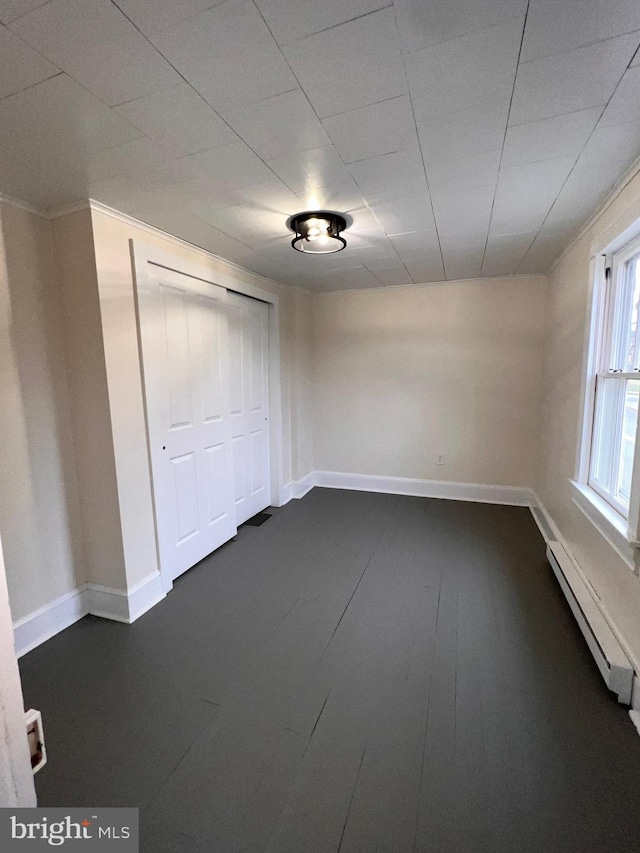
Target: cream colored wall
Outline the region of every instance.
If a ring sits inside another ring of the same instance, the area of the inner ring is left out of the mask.
[[[542,389],[540,453],[536,486],[538,497],[566,540],[572,552],[599,596],[606,612],[633,660],[636,671],[640,671],[640,581],[572,502],[568,480],[576,476],[576,455],[581,417],[582,370],[589,308],[589,259],[604,249],[619,234],[640,219],[640,175],[637,175],[560,260],[551,273],[545,335],[545,357]]]
[[[311,310],[308,296],[230,266],[202,251],[94,209],[91,213],[109,396],[109,404],[122,524],[122,533],[127,586],[132,587],[157,568],[150,484],[134,300],[134,290],[129,243],[130,239],[162,250],[207,269],[214,278],[218,272],[279,295],[280,313],[283,454],[285,483],[311,463],[307,452],[299,449],[308,440],[297,438],[307,427],[300,412],[304,412],[306,389],[304,374],[296,355],[305,345],[299,338],[304,335],[305,311]]]
[[[53,220],[52,225],[56,263],[60,285],[64,346],[70,404],[76,475],[78,484],[84,552],[83,579],[94,584],[120,589],[126,587],[121,521],[115,474],[114,452],[108,396],[107,381],[90,210],[84,210]]]
[[[314,457],[317,470],[511,486],[531,486],[534,474],[546,282],[546,277],[532,276],[441,283],[314,295]],[[445,465],[436,466],[436,458],[445,453]]]
[[[68,395],[63,350],[63,336],[50,223],[44,219],[12,206],[0,204],[0,452],[0,533],[3,543],[13,619],[19,619],[84,583],[81,537],[78,520],[78,497],[75,482]]]

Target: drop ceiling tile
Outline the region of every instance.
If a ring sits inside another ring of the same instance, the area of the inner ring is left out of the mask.
[[[388,0],[324,0],[320,3],[315,0],[256,0],[256,3],[278,43],[282,45],[334,27],[389,5]]]
[[[446,160],[428,165],[426,169],[430,192],[434,193],[467,189],[495,184],[498,174],[501,153],[500,148],[492,151],[451,160]]]
[[[640,6],[636,0],[608,0],[604,3],[598,0],[532,0],[529,7],[527,23],[522,49],[522,61],[548,56],[582,46],[591,44],[640,29]]]
[[[542,223],[568,177],[577,159],[574,155],[521,166],[510,166],[500,170],[491,220],[491,233],[495,236],[503,236],[537,229]]]
[[[406,81],[393,10],[388,8],[285,46],[283,50],[296,76],[319,116],[324,118],[404,94],[406,90]]]
[[[377,219],[384,229],[387,235],[392,236],[418,230],[432,232],[435,236],[435,223],[429,195],[426,193],[421,196],[406,197],[402,202],[382,202],[371,207]]]
[[[489,237],[482,266],[482,276],[493,276],[514,275],[536,236],[536,232],[532,232],[503,237]]]
[[[118,0],[118,5],[122,10],[145,35],[152,35],[175,26],[209,9],[226,1],[227,0],[152,0]]]
[[[361,190],[366,194],[384,192],[396,190],[400,187],[414,188],[426,184],[423,164],[419,149],[412,148],[351,164],[350,171]]]
[[[60,168],[63,161],[73,162],[80,174],[85,162],[84,155],[109,148],[141,137],[141,132],[111,110],[83,88],[63,73],[19,93],[0,100],[0,149],[10,155],[14,153],[23,158],[32,157],[34,163],[44,162],[52,169]]]
[[[325,209],[355,215],[362,218],[371,219],[373,224],[373,214],[368,209],[363,195],[355,181],[349,177],[347,181],[338,184],[321,187],[311,187],[309,192],[298,193],[302,210]]]
[[[106,0],[53,0],[11,24],[11,28],[23,39],[108,105],[112,106],[178,84],[181,78],[114,5]]]
[[[344,289],[356,289],[382,287],[382,283],[364,266],[341,270],[335,272],[335,276],[337,281],[344,286]]]
[[[28,88],[59,73],[59,69],[47,61],[10,30],[0,24],[0,99]]]
[[[374,261],[366,264],[366,268],[371,272],[382,285],[387,286],[396,286],[408,284],[413,284],[413,280],[406,269],[403,264],[399,262],[396,264],[388,266],[376,266]],[[381,260],[379,263],[388,263]]]
[[[398,261],[398,256],[393,246],[384,233],[380,235],[375,228],[371,237],[365,232],[358,234],[344,233],[347,240],[347,248],[340,253],[341,265],[345,262],[350,263],[360,263],[364,264],[379,260],[387,260]]]
[[[399,150],[417,142],[415,124],[410,102],[408,96],[401,96],[324,119],[323,124],[342,159],[346,163],[369,159]]]
[[[461,232],[451,235],[441,235],[439,239],[442,251],[447,253],[458,252],[463,250],[480,249],[483,251],[487,241],[488,231],[484,229],[485,230]]]
[[[640,35],[627,35],[541,59],[522,63],[519,67],[509,120],[509,124],[519,124],[597,106],[604,106],[610,98],[623,74],[640,40]]]
[[[330,144],[330,140],[322,125],[309,104],[301,89],[296,89],[255,103],[238,107],[223,114],[224,119],[255,152],[263,159],[272,159],[289,152],[311,150]]]
[[[626,71],[605,110],[599,123],[599,127],[640,119],[640,66],[630,68]]]
[[[408,261],[404,263],[414,283],[426,283],[436,281],[445,281],[445,275],[440,252],[425,253],[421,258]]]
[[[495,185],[460,191],[439,193],[433,193],[432,196],[438,233],[444,235],[453,235],[460,232],[481,231],[488,226],[495,190]]]
[[[518,270],[518,274],[538,274],[547,273],[555,260],[569,242],[570,236],[562,234],[563,235],[538,235],[529,250],[520,264]]]
[[[119,175],[129,178],[140,185],[152,186],[173,184],[179,180],[180,174],[176,166],[176,160],[158,143],[146,137],[90,155],[87,168],[89,178],[92,182]]]
[[[610,161],[598,162],[580,158],[555,201],[543,228],[548,224],[557,224],[571,219],[580,218],[585,219],[595,210],[597,206],[606,196],[623,173],[627,165],[625,161]]]
[[[549,236],[561,234],[566,234],[568,239],[576,233],[585,221],[586,216],[561,216],[558,214],[554,215],[552,210],[538,233],[541,236]]]
[[[385,255],[394,253],[393,252],[386,234],[375,218],[367,208],[358,211],[354,211],[354,222],[344,231],[345,235],[348,239],[350,248],[371,248],[377,245],[384,245],[385,249]],[[359,214],[365,215],[359,219]]]
[[[38,7],[45,4],[49,0],[0,0],[0,22],[6,24],[24,15]]]
[[[14,198],[27,201],[42,211],[63,206],[87,197],[87,186],[85,176],[78,171],[73,160],[59,157],[53,168],[44,160],[31,161],[15,155],[10,156],[0,151],[0,185],[2,192]]]
[[[142,131],[146,135],[152,137],[176,157],[180,157],[237,141],[237,135],[188,84],[184,83],[174,87],[134,100],[115,108],[116,112]]]
[[[601,111],[600,107],[589,109],[518,125],[510,126],[507,131],[502,159],[502,166],[516,166],[580,153],[598,122]]]
[[[407,56],[407,72],[416,118],[421,119],[472,108],[480,105],[510,98],[515,77],[523,23],[519,21],[491,28],[447,42],[413,52]]]
[[[261,159],[242,141],[229,145],[179,158],[176,163],[181,180],[205,180],[223,190],[228,191],[268,182],[273,179],[273,174]]]
[[[625,161],[629,166],[640,154],[640,120],[636,120],[614,125],[609,125],[602,127],[598,126],[593,133],[583,151],[581,157],[591,162],[602,163],[608,161]]]
[[[415,259],[427,253],[439,252],[438,236],[432,228],[422,231],[416,231],[393,235],[389,238],[399,256],[403,259]]]
[[[230,0],[150,38],[169,61],[174,65],[218,112],[223,112],[244,104],[251,103],[297,88],[297,83],[261,16],[251,0]]]
[[[446,4],[439,0],[394,0],[399,30],[403,47],[408,52],[433,44],[450,41],[470,33],[502,24],[511,18],[523,17],[527,9],[527,0],[475,0],[471,3],[467,0],[447,0]]]
[[[253,211],[241,205],[231,207],[223,208],[211,211],[207,214],[200,213],[199,218],[226,234],[250,246],[256,245],[278,236],[278,231],[273,229],[267,221],[254,215]],[[283,226],[282,233],[287,230]]]
[[[461,248],[455,249],[443,250],[444,267],[447,280],[459,280],[479,277],[483,259],[484,245],[481,247]]]
[[[353,179],[332,145],[306,151],[293,151],[278,157],[267,160],[267,164],[280,179],[294,192],[308,196],[315,194],[322,187],[348,183]]]
[[[279,214],[283,227],[286,218],[300,209],[300,198],[276,178],[272,177],[271,181],[261,184],[242,188],[230,191],[226,195],[236,203],[244,205],[248,208],[256,212]]]
[[[510,101],[504,97],[502,100],[469,109],[425,119],[418,122],[418,131],[425,164],[437,163],[441,161],[470,156],[502,148],[506,128]]]

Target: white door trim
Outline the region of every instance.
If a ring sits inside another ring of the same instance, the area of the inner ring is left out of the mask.
[[[270,500],[272,506],[280,506],[282,502],[282,490],[284,482],[283,469],[280,351],[280,325],[279,320],[280,300],[278,295],[251,284],[243,282],[228,274],[218,271],[213,271],[202,265],[185,260],[178,256],[136,240],[129,239],[135,293],[137,294],[137,270],[143,270],[145,264],[150,263],[191,277],[205,283],[258,299],[268,304],[269,389],[270,426],[269,433],[270,457]],[[140,338],[139,328],[139,361],[141,376],[144,376]],[[149,477],[151,483],[151,461],[149,457]]]

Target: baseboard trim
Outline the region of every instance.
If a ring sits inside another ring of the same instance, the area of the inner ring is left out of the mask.
[[[127,591],[111,588],[89,583],[87,589],[89,604],[89,614],[129,624],[131,624],[166,596],[162,582],[162,578],[159,572],[153,572],[137,584]]]
[[[299,499],[303,497],[316,485],[315,480],[316,471],[311,471],[299,480],[290,482],[283,487],[280,494],[280,506],[283,506],[293,499]]]
[[[18,658],[22,656],[73,624],[88,614],[88,604],[86,596],[86,587],[83,586],[57,598],[55,600],[13,623],[15,652]]]
[[[299,480],[292,482],[292,497],[296,499],[300,499],[306,495],[316,484],[316,472],[312,471]]]
[[[444,499],[521,506],[531,506],[533,494],[529,488],[482,484],[415,479],[398,477],[355,474],[327,471],[315,471],[314,476],[315,485],[321,487]]]
[[[114,621],[131,624],[163,599],[166,595],[159,572],[153,572],[127,592],[94,584],[86,584],[42,607],[25,617],[14,622],[14,644],[17,658],[19,658],[89,614]]]

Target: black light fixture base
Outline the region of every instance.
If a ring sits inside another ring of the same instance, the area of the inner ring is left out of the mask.
[[[319,210],[303,212],[293,215],[287,221],[287,227],[296,234],[290,245],[297,251],[307,254],[326,254],[333,253],[343,250],[347,244],[341,234],[352,222],[351,217],[331,211]]]

